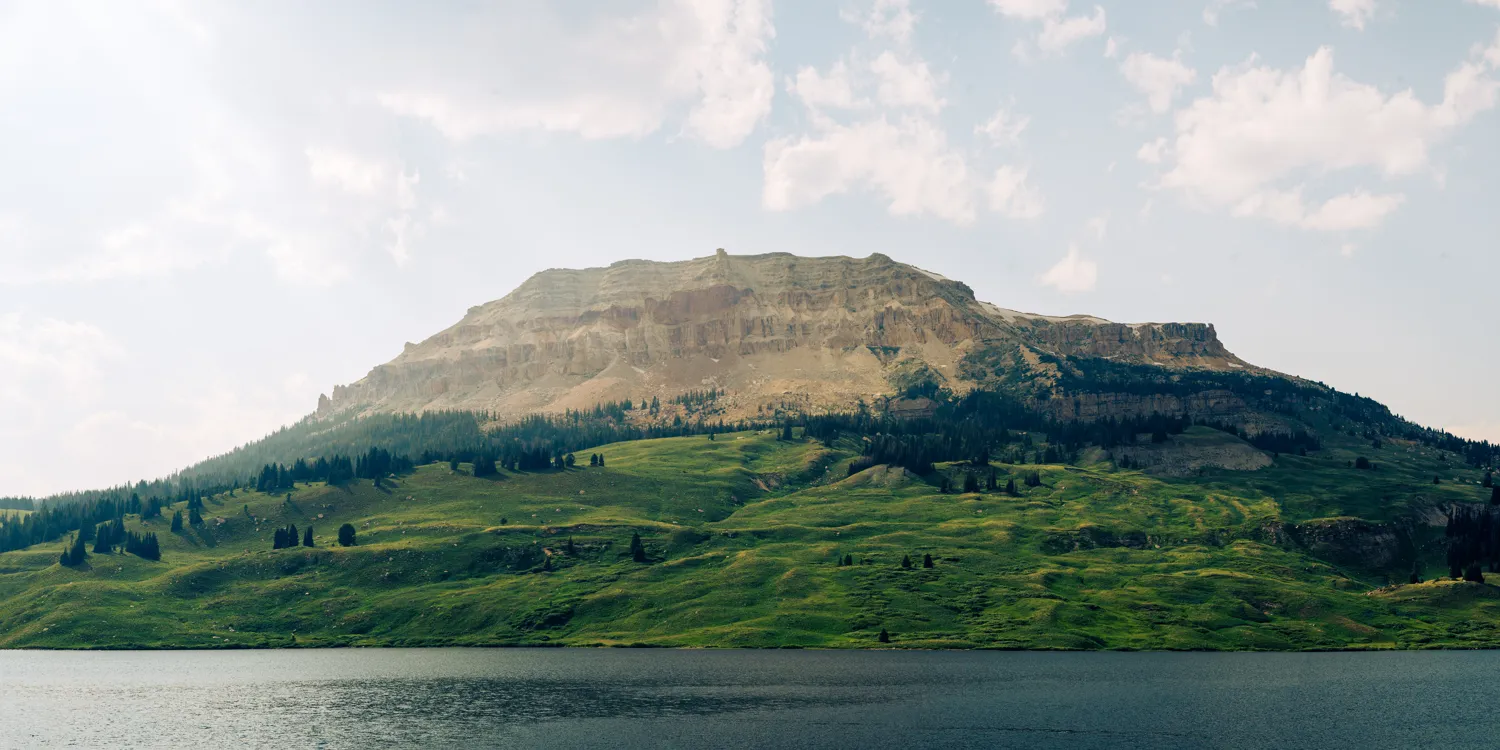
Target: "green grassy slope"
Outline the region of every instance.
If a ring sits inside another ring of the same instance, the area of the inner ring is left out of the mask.
[[[1371,566],[1312,551],[1286,532],[1295,523],[1337,530],[1346,516],[1393,528],[1418,510],[1484,499],[1475,472],[1410,444],[1393,442],[1377,452],[1356,438],[1332,438],[1315,457],[1284,457],[1258,472],[1209,471],[1192,478],[1159,478],[1107,466],[998,466],[1003,478],[1039,470],[1044,485],[1020,493],[945,494],[900,470],[880,467],[845,478],[855,451],[743,433],[604,445],[607,466],[479,479],[432,464],[379,490],[366,481],[342,487],[302,486],[290,497],[242,493],[209,500],[205,526],[172,535],[165,519],[127,524],[159,533],[164,559],[95,555],[79,570],[57,565],[61,542],[0,555],[0,647],[173,647],[510,644],[870,647],[883,627],[897,646],[1039,648],[1227,649],[1371,648],[1500,646],[1500,588],[1452,581],[1385,587],[1410,561]],[[315,528],[319,547],[271,550],[272,531],[288,523]],[[1433,566],[1441,529],[1409,525],[1406,546]],[[336,527],[346,521],[358,527],[358,547],[332,547]],[[644,538],[651,562],[634,563],[627,552],[633,531]],[[1347,468],[1357,454],[1380,462],[1378,473]],[[857,560],[850,568],[835,564],[846,553]]]

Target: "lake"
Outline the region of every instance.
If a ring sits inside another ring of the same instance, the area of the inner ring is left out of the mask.
[[[1500,705],[1500,652],[1444,652],[1264,654],[730,651],[587,649],[372,649],[196,652],[0,652],[0,746],[8,748],[92,747],[299,748],[437,747],[620,748],[780,747],[785,748],[1386,748],[1405,747],[1494,748],[1498,743],[1493,711]]]

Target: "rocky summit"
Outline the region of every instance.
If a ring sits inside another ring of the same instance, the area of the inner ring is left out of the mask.
[[[709,387],[725,394],[718,402],[719,413],[730,420],[787,408],[803,413],[846,409],[899,396],[915,381],[929,381],[958,394],[999,378],[1064,419],[1213,410],[1215,395],[1194,394],[1195,404],[1175,396],[1149,403],[1105,394],[1063,400],[1057,385],[1072,360],[1085,359],[1179,371],[1262,372],[1235,357],[1219,341],[1212,325],[1200,323],[1120,324],[1084,315],[1053,317],[1017,312],[978,300],[967,285],[875,253],[867,257],[801,257],[783,253],[740,256],[720,250],[711,256],[681,262],[621,261],[606,268],[544,271],[501,299],[471,308],[459,323],[418,344],[407,344],[401,355],[319,401],[319,416],[456,409],[489,411],[502,417],[590,408],[599,403],[655,397],[663,401]],[[921,408],[920,400],[896,399],[889,408]]]

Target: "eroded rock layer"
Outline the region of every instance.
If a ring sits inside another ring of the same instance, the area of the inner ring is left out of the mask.
[[[1248,367],[1223,348],[1210,325],[1181,323],[1124,325],[1084,316],[1056,318],[1019,313],[977,301],[968,286],[880,256],[807,258],[781,253],[735,257],[720,251],[712,256],[681,262],[622,261],[605,268],[548,271],[537,274],[502,299],[472,308],[459,323],[419,344],[409,344],[400,356],[320,401],[319,413],[409,412],[455,408],[488,410],[504,415],[591,408],[599,402],[657,397],[664,401],[684,392],[712,387],[728,393],[719,406],[724,417],[750,416],[782,405],[807,410],[843,408],[892,393],[891,370],[914,360],[923,362],[956,392],[971,387],[958,375],[960,359],[978,347],[1013,349],[1045,375],[1041,356],[1103,358],[1109,361],[1216,370]],[[1105,416],[1099,405],[1067,402],[1072,418]],[[1140,410],[1140,404],[1119,404],[1120,411]]]

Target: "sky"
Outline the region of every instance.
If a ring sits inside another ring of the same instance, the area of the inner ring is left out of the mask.
[[[1117,321],[1211,321],[1230,350],[1251,362],[1376,398],[1410,419],[1475,438],[1500,439],[1500,294],[1500,0],[510,0],[506,2],[0,0],[0,495],[41,494],[155,477],[257,438],[314,410],[317,399],[547,268],[597,266],[628,258],[683,260],[714,252],[865,256],[877,252],[968,283],[980,299],[1033,313],[1097,315]]]

